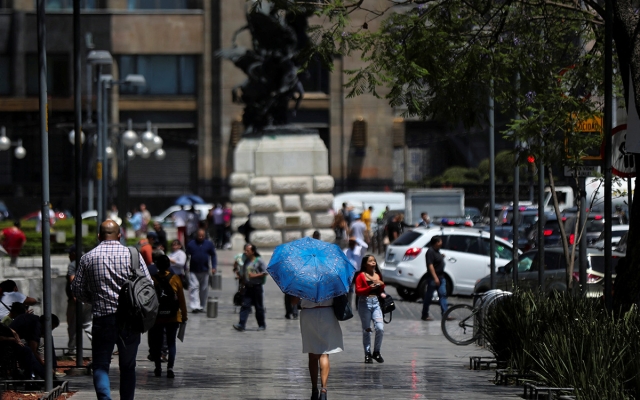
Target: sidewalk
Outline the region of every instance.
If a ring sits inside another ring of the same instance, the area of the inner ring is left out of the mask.
[[[223,274],[223,290],[210,292],[210,297],[219,297],[218,318],[207,318],[206,313],[190,315],[184,343],[178,341],[177,358],[175,367],[176,379],[170,380],[153,376],[154,364],[146,359],[148,353],[147,338],[143,335],[138,354],[136,399],[308,399],[310,395],[310,382],[307,369],[307,356],[302,354],[299,324],[298,320],[285,320],[284,313],[283,295],[271,279],[265,286],[265,304],[267,308],[267,331],[257,332],[255,318],[251,314],[245,332],[236,332],[231,325],[238,322],[238,313],[232,302],[235,286],[231,266],[233,255],[232,251],[219,251],[219,269]],[[447,341],[441,333],[440,321],[424,322],[419,319],[422,304],[399,302],[391,323],[385,326],[385,335],[381,353],[385,360],[384,364],[364,364],[360,323],[358,316],[341,324],[344,337],[345,351],[331,356],[331,369],[328,395],[329,399],[469,399],[488,400],[521,398],[522,388],[495,386],[490,381],[496,372],[469,370],[469,356],[489,356],[488,352],[476,346],[456,346]],[[68,377],[70,390],[78,390],[72,400],[96,399],[91,376]],[[119,399],[118,359],[114,356],[110,373],[113,398]],[[67,341],[66,324],[62,323],[54,332],[55,342],[60,347]],[[468,302],[468,299],[451,298],[451,303]],[[438,320],[440,312],[435,304],[432,314]],[[388,292],[394,295],[396,291],[391,287]]]

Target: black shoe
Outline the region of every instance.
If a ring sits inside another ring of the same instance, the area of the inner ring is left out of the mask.
[[[327,394],[326,390],[322,390],[324,391],[321,391],[319,396],[318,399],[319,400],[327,400]]]
[[[234,324],[233,327],[236,330],[240,332],[244,331],[246,329],[238,324]]]
[[[299,319],[298,318],[298,314],[293,314],[292,318],[295,320]]]
[[[172,369],[168,369],[167,372],[167,378],[171,379],[175,378],[175,375]]]
[[[378,362],[379,363],[383,363],[384,361],[384,360],[381,356],[379,352],[374,352],[372,356],[372,358]]]
[[[285,317],[287,319],[291,319],[291,318],[290,314],[286,314]]]
[[[261,326],[256,330],[261,331],[262,331],[266,330],[266,326]]]
[[[156,368],[154,371],[155,378],[156,377],[160,377],[161,375],[162,370],[160,368]]]
[[[424,321],[433,321],[434,319],[432,317],[428,316],[426,317],[421,317],[421,320]]]
[[[319,394],[319,390],[316,388],[312,388],[312,391],[311,400],[318,400]]]
[[[190,312],[193,314],[201,313],[200,312],[200,310],[198,309],[194,309]]]
[[[365,355],[365,359],[364,362],[367,363],[372,363],[373,361],[372,362],[372,357],[370,353],[366,353]]]

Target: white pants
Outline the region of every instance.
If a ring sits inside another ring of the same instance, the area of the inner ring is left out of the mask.
[[[204,272],[189,272],[189,285],[190,305],[191,311],[198,309],[200,310],[204,310],[206,306],[208,297],[210,271]]]

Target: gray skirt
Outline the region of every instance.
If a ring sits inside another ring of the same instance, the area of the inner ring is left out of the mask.
[[[322,307],[320,308],[314,308],[302,309],[300,313],[300,323],[303,349],[303,353],[322,354],[331,354],[343,351],[343,339],[340,325],[331,307]]]

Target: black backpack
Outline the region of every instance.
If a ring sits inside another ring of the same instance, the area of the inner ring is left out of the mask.
[[[158,314],[158,318],[163,318],[172,317],[176,315],[179,308],[178,296],[171,285],[170,281],[174,274],[170,272],[165,278],[156,277],[156,281],[155,288],[159,303]]]
[[[140,333],[148,331],[154,324],[158,313],[159,303],[155,288],[153,282],[148,279],[140,267],[138,250],[134,247],[129,247],[131,258],[131,274],[120,289],[116,314],[117,321],[120,328]]]

